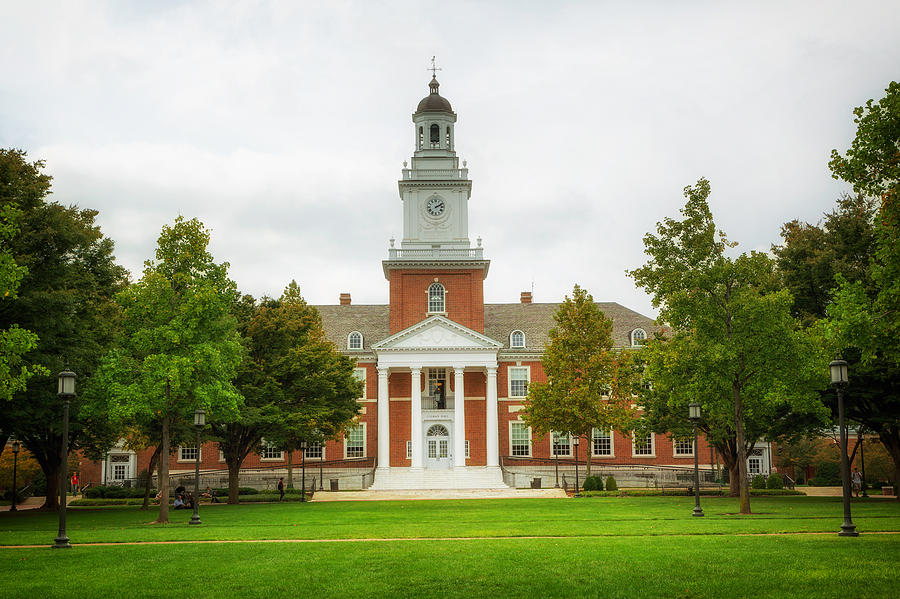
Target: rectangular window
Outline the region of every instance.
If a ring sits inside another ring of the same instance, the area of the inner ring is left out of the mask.
[[[355,368],[353,374],[356,379],[362,382],[362,393],[360,399],[367,399],[366,378],[366,368]]]
[[[596,428],[592,428],[592,451],[594,456],[613,456],[612,445],[612,431],[602,431]]]
[[[522,422],[516,421],[510,422],[510,452],[512,456],[520,456],[527,457],[531,456],[531,429]]]
[[[267,443],[263,440],[260,455],[262,460],[283,460],[283,451],[275,445]]]
[[[365,423],[361,423],[348,431],[345,441],[345,457],[350,458],[360,458],[365,457],[365,442],[366,438]]]
[[[633,456],[655,456],[655,446],[653,433],[648,433],[646,436],[640,439],[633,439]]]
[[[509,397],[527,397],[527,393],[529,380],[529,367],[509,367]]]
[[[200,452],[196,447],[179,447],[179,454],[178,461],[191,461],[193,462],[199,460]]]
[[[113,480],[126,480],[128,472],[128,464],[113,464]]]
[[[675,439],[673,443],[673,455],[677,457],[682,456],[693,456],[693,439]]]
[[[323,459],[323,446],[319,441],[309,442],[305,451],[305,459]]]
[[[411,460],[412,456],[412,446],[411,441],[406,441],[406,458]]]
[[[224,452],[220,449],[218,453],[219,455],[219,462],[225,462],[225,457]]]
[[[551,456],[568,457],[572,457],[572,446],[570,436],[568,432],[561,433],[553,431],[550,432],[551,451]]]
[[[465,456],[467,459],[470,458],[469,441],[470,440],[465,440]]]

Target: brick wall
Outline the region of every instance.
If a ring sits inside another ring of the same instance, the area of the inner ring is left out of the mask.
[[[484,332],[483,283],[483,272],[480,268],[470,270],[446,270],[427,272],[419,270],[390,270],[390,333],[394,334],[419,322],[427,317],[427,289],[433,282],[440,282],[446,290],[445,307],[448,318],[462,325],[482,333]]]

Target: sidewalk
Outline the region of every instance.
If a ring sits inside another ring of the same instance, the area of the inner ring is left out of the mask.
[[[347,491],[317,491],[311,501],[316,502],[345,501],[419,500],[456,499],[507,498],[565,498],[567,494],[561,489],[448,489],[446,490],[417,490]]]
[[[34,496],[28,498],[23,502],[17,504],[17,511],[29,510],[39,508],[45,501],[45,496]],[[11,506],[12,505],[4,505],[0,507],[0,512],[9,511]]]
[[[842,497],[843,493],[843,488],[840,486],[818,487],[808,486],[810,487],[798,487],[798,490],[804,492],[807,496],[828,497]],[[879,494],[870,494],[868,498],[896,500],[896,497],[892,495],[886,496]]]

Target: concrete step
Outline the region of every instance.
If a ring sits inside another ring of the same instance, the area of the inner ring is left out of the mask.
[[[506,488],[504,489],[454,489],[432,490],[383,490],[341,491],[337,492],[321,491],[316,492],[312,501],[317,502],[352,501],[426,500],[486,499],[533,498],[552,498],[565,499],[567,494],[561,489],[518,489]]]
[[[447,489],[504,489],[508,488],[503,481],[501,472],[499,468],[476,467],[467,467],[444,470],[414,470],[407,468],[392,468],[388,470],[376,470],[374,483],[369,489],[374,490],[424,490]]]

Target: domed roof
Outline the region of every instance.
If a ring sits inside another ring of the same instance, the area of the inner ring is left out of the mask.
[[[450,102],[438,94],[439,83],[434,76],[429,84],[430,90],[430,94],[421,100],[417,107],[416,112],[452,112],[452,108]]]

